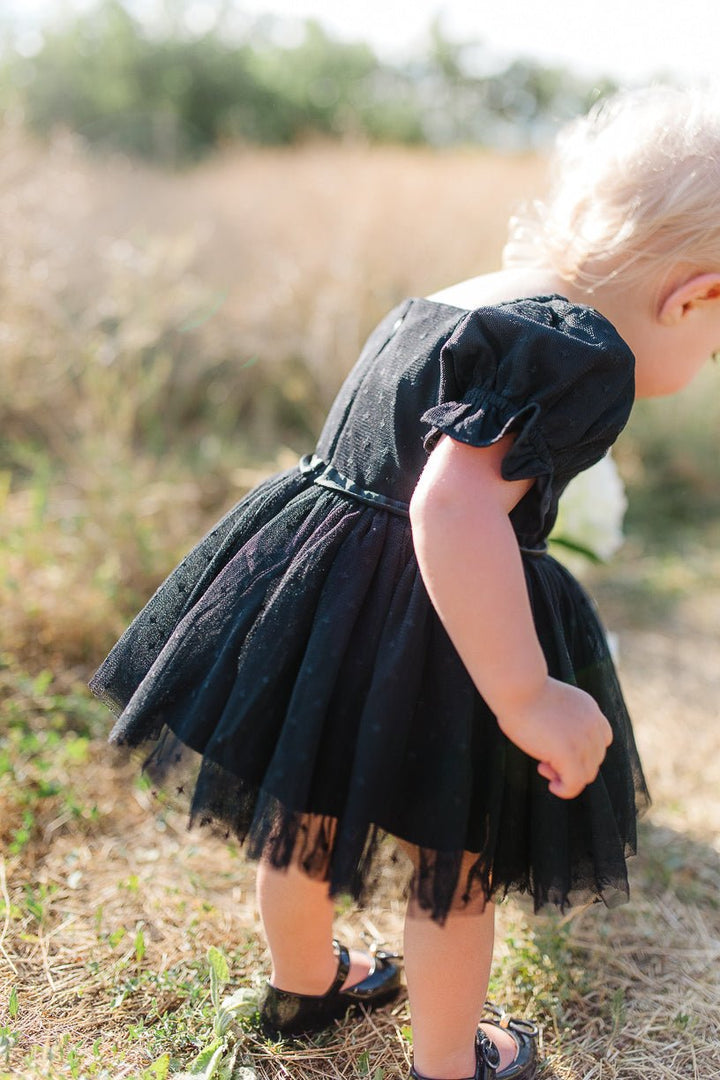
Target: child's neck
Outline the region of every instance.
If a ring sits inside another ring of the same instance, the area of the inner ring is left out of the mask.
[[[527,297],[557,294],[567,297],[567,283],[549,270],[541,268],[517,268],[480,275],[453,285],[431,295],[429,299],[455,306],[470,309]]]

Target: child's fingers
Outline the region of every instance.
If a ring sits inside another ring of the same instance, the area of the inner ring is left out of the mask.
[[[537,768],[538,774],[548,781],[550,791],[562,798],[573,798],[583,790],[597,776],[598,770],[597,758],[567,763],[560,772],[548,761],[542,761],[538,763]]]
[[[596,780],[600,767],[596,764],[578,764],[571,766],[559,773],[545,762],[544,768],[538,767],[538,771],[549,781],[549,790],[558,797],[570,799],[580,794],[586,786]]]
[[[538,766],[538,773],[550,782],[548,786],[550,792],[556,796],[563,799],[572,799],[581,793],[587,785],[585,780],[575,777],[571,780],[564,778],[544,762]]]
[[[558,777],[550,781],[549,785],[549,789],[551,793],[562,799],[571,799],[580,795],[590,781],[582,776],[575,775],[571,778],[565,777]]]
[[[585,785],[581,785],[579,788],[567,785],[565,782],[559,779],[550,782],[549,789],[552,794],[563,799],[570,799],[574,798],[581,793]]]

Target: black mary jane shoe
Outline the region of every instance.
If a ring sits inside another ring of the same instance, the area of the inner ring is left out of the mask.
[[[530,1021],[508,1017],[504,1011],[492,1005],[485,1006],[495,1015],[493,1019],[483,1019],[482,1023],[492,1025],[509,1031],[517,1045],[516,1055],[511,1064],[499,1070],[500,1054],[494,1043],[481,1029],[477,1030],[475,1045],[476,1068],[471,1080],[534,1080],[537,1072],[537,1055],[536,1042],[538,1030],[535,1024]],[[408,1080],[431,1080],[420,1075],[412,1066]]]
[[[350,968],[350,959],[348,949],[335,940],[333,944],[338,960],[337,974],[329,990],[324,995],[304,995],[282,990],[268,984],[266,993],[260,1008],[260,1024],[263,1031],[270,1036],[293,1036],[313,1033],[329,1027],[334,1020],[342,1018],[350,1008],[362,1005],[370,1009],[387,1003],[396,997],[401,987],[399,966],[393,962],[398,955],[373,948],[372,953],[373,963],[367,976],[354,986],[341,990]]]

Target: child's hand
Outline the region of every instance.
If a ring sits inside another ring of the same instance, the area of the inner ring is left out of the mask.
[[[509,514],[529,489],[531,481],[505,481],[501,468],[513,435],[506,435],[496,443],[479,449],[444,436],[432,452],[409,506],[414,545],[423,580],[432,602],[477,689],[497,718],[502,730],[521,749],[539,761],[538,771],[550,784],[550,792],[562,798],[574,798],[595,778],[612,738],[610,726],[593,699],[581,690],[547,677],[547,663],[535,630],[520,552]]]
[[[538,772],[549,781],[549,790],[560,798],[574,798],[596,777],[608,747],[612,741],[612,732],[609,724],[592,697],[580,689],[547,677],[537,694],[498,717],[500,727],[512,742],[525,752],[539,761]]]

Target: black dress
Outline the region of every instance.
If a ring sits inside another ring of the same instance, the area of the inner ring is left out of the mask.
[[[90,684],[119,716],[110,739],[126,746],[156,741],[145,766],[161,781],[183,786],[188,757],[200,762],[192,783],[191,820],[220,823],[246,841],[251,858],[263,854],[280,867],[294,861],[329,881],[331,890],[361,896],[373,877],[380,842],[387,832],[419,846],[421,857],[412,885],[417,902],[441,920],[452,905],[464,849],[478,855],[457,893],[484,898],[518,890],[532,893],[535,905],[620,900],[627,894],[626,856],[635,849],[636,814],[647,797],[628,716],[600,624],[589,599],[570,573],[543,551],[562,490],[573,476],[601,458],[627,421],[633,399],[633,356],[612,326],[599,313],[552,295],[469,311],[423,299],[407,300],[375,329],[329,414],[314,455],[256,488],[231,510],[168,577],[122,637]],[[442,433],[475,446],[491,445],[509,430],[516,436],[502,467],[506,479],[536,478],[511,516],[524,561],[535,624],[552,675],[592,693],[613,727],[614,739],[597,779],[570,802],[553,796],[531,760],[505,737],[471,681],[429,601],[415,558],[407,505],[428,454]]]

